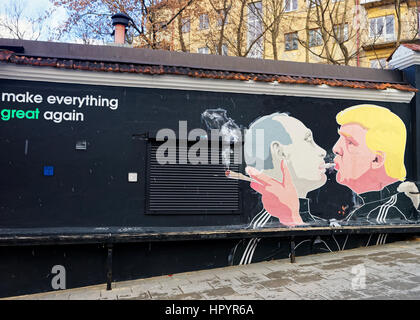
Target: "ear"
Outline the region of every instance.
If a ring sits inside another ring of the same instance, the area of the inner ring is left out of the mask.
[[[385,158],[385,154],[383,152],[379,151],[378,151],[375,156],[375,157],[372,162],[372,168],[374,169],[378,169],[384,166]]]
[[[276,163],[280,163],[282,159],[285,159],[284,148],[282,144],[278,141],[273,141],[270,146],[270,150],[273,160],[273,164]]]

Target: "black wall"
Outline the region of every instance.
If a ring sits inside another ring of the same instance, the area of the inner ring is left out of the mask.
[[[39,120],[23,119],[0,120],[0,141],[2,177],[0,181],[0,228],[110,227],[148,227],[209,226],[246,225],[261,208],[259,197],[249,186],[248,182],[240,182],[243,205],[242,214],[192,214],[151,215],[145,213],[145,183],[148,141],[141,138],[142,134],[154,135],[158,129],[170,128],[178,132],[178,120],[188,120],[188,129],[205,128],[200,114],[207,109],[223,108],[238,125],[245,128],[258,117],[275,112],[286,112],[300,120],[313,131],[315,142],[329,152],[338,138],[335,116],[340,111],[350,106],[365,103],[371,103],[386,107],[398,115],[406,124],[408,135],[406,154],[406,164],[409,180],[413,169],[410,111],[410,104],[350,100],[311,98],[172,90],[94,86],[1,80],[0,84],[1,92],[30,93],[39,93],[46,99],[48,95],[81,97],[88,95],[119,99],[119,107],[115,111],[105,107],[84,107],[78,110],[75,106],[1,102],[0,109],[11,108],[27,110],[37,107],[42,111],[79,111],[84,113],[84,122],[64,121],[60,123],[44,120],[41,115]],[[353,207],[352,194],[348,188],[337,184],[333,173],[328,175],[328,184],[310,194],[312,212],[327,218],[342,218],[338,211],[344,206]],[[127,178],[128,172],[139,172],[138,183],[129,183]],[[78,140],[87,140],[87,151],[76,150],[75,145]],[[45,165],[54,166],[54,176],[43,176],[43,169]]]

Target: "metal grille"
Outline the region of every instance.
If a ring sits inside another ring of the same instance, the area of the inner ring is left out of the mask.
[[[221,151],[217,150],[219,160],[218,164],[210,164],[211,150],[208,151],[209,164],[192,164],[186,159],[184,155],[188,148],[177,147],[176,154],[177,159],[176,164],[161,164],[157,161],[156,152],[161,143],[151,142],[149,151],[147,201],[148,213],[199,214],[213,213],[216,214],[226,214],[239,213],[240,207],[240,199],[239,184],[237,180],[230,179],[226,178],[225,173],[227,169],[222,163]],[[238,157],[231,153],[229,169],[235,171],[239,171],[239,166],[237,161]],[[187,160],[187,164],[180,164],[181,159]]]

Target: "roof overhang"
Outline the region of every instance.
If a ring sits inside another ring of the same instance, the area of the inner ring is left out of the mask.
[[[420,52],[412,50],[407,47],[403,45],[400,45],[395,51],[392,55],[392,57],[389,61],[389,65],[393,68],[397,69],[402,70],[411,66],[416,65],[420,65]]]
[[[236,81],[220,79],[197,78],[179,75],[153,75],[126,73],[99,72],[31,66],[0,63],[0,79],[36,81],[62,83],[109,86],[187,90],[214,92],[224,92],[248,94],[255,94],[289,96],[331,99],[339,99],[409,103],[416,92],[404,91],[391,88],[380,90],[376,89],[337,87],[326,85],[290,84],[274,82],[244,81]]]

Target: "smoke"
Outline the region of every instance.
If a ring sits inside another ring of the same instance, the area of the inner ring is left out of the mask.
[[[229,168],[230,163],[231,145],[236,143],[241,140],[241,132],[239,126],[235,122],[235,121],[227,116],[227,110],[220,108],[216,109],[207,109],[202,113],[201,117],[207,127],[208,130],[219,130],[219,135],[222,139],[222,161],[225,167]]]
[[[333,165],[334,163],[335,154],[331,151],[329,152],[328,152],[324,159],[325,160],[327,173],[330,174],[334,173],[334,170],[335,166]]]

